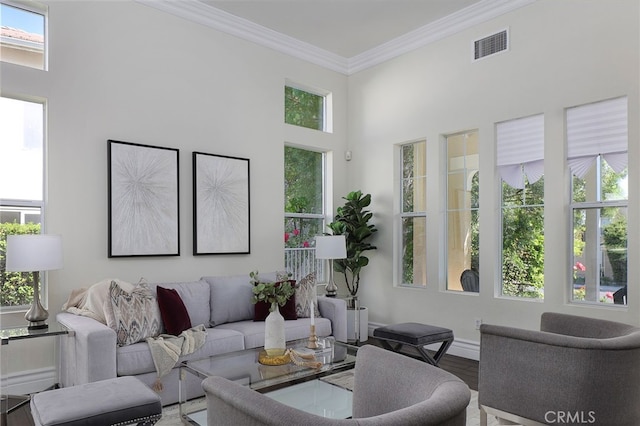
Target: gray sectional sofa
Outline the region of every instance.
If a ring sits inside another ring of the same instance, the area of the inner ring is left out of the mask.
[[[180,358],[176,366],[184,359],[201,359],[213,355],[264,346],[264,321],[253,321],[255,305],[251,303],[251,285],[248,275],[231,276],[209,276],[193,282],[162,283],[148,284],[154,292],[158,286],[176,290],[184,303],[193,326],[204,324],[206,328],[206,340],[202,347],[193,353]],[[63,311],[57,315],[57,321],[74,332],[64,337],[60,341],[59,369],[61,386],[65,387],[123,376],[134,376],[151,387],[158,379],[148,342],[143,341],[125,346],[118,346],[114,329],[92,318]],[[347,341],[346,302],[340,299],[317,297],[320,317],[315,319],[316,332],[319,337],[333,335],[338,341]],[[178,402],[178,368],[161,378],[163,388],[160,394],[163,406]],[[287,341],[309,337],[310,318],[299,318],[285,321]],[[204,394],[200,380],[191,375],[187,375],[187,393],[191,397]],[[260,274],[265,279],[275,280],[275,274]]]

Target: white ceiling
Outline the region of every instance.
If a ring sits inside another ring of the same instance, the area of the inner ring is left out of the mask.
[[[532,3],[538,0],[134,0],[137,2],[310,62],[347,75],[360,71],[509,12]]]
[[[270,29],[318,47],[346,58],[350,58],[474,4],[481,0],[201,0],[202,2]]]

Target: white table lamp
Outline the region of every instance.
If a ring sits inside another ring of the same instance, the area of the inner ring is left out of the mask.
[[[318,236],[315,238],[316,242],[315,248],[316,252],[316,259],[327,259],[330,261],[329,270],[329,279],[326,288],[326,296],[335,297],[337,293],[337,286],[334,281],[333,272],[333,259],[343,259],[347,257],[345,235],[336,235],[334,236]]]
[[[39,272],[59,269],[63,267],[62,237],[58,235],[34,234],[26,235],[8,235],[6,249],[6,272],[32,272],[34,289],[32,306],[25,315],[30,329],[48,328],[46,321],[49,315],[47,311],[41,304],[39,294]]]

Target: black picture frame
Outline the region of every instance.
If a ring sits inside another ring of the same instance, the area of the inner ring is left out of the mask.
[[[165,256],[180,256],[179,167],[179,149],[108,140],[108,257]]]
[[[250,254],[250,161],[246,158],[235,157],[197,152],[193,152],[193,250],[194,255],[225,254]]]

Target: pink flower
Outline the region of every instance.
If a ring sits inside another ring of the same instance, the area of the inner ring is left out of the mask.
[[[576,269],[584,272],[585,270],[586,272],[586,267],[580,262],[576,262],[574,269]]]
[[[288,242],[290,236],[289,233],[285,233],[284,235],[284,239],[285,243]]]
[[[613,299],[613,295],[612,292],[606,292],[606,295],[605,293],[606,298],[611,299]]]
[[[303,243],[303,247],[306,248],[310,247],[309,246],[309,242],[308,241],[304,241]]]
[[[298,236],[300,232],[298,229],[294,229],[293,232],[294,236]]]

